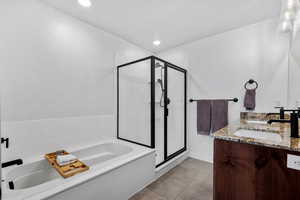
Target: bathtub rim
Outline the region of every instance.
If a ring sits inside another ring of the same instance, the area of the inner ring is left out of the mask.
[[[122,155],[111,160],[106,162],[112,162],[108,166],[107,163],[102,165],[102,164],[95,165],[91,170],[82,173],[75,176],[70,179],[55,179],[51,181],[50,180],[51,184],[57,183],[54,187],[50,187],[50,182],[47,186],[44,185],[45,188],[41,191],[34,191],[37,190],[41,190],[41,188],[32,188],[17,190],[12,190],[12,191],[7,188],[7,184],[6,175],[15,169],[22,166],[11,167],[6,169],[2,171],[2,179],[4,180],[1,184],[2,190],[2,194],[7,196],[4,200],[21,200],[25,199],[29,200],[42,199],[48,198],[54,195],[63,191],[81,184],[104,174],[108,173],[113,170],[117,169],[128,163],[133,162],[138,159],[153,153],[155,153],[155,149],[148,148],[117,139],[112,139],[108,140],[104,140],[93,144],[83,146],[80,148],[73,148],[70,152],[83,150],[91,147],[108,143],[119,144],[128,146],[132,148],[132,152]],[[38,158],[28,160],[28,161],[23,164],[24,165],[39,161],[44,158],[39,156]],[[30,195],[24,194],[26,190],[30,190]]]

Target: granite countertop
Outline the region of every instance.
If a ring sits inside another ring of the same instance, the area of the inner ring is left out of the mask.
[[[273,124],[275,125],[262,124],[246,123],[246,121],[242,120],[239,122],[230,124],[226,127],[214,133],[213,136],[214,138],[219,139],[236,142],[243,143],[258,145],[263,146],[276,148],[300,152],[300,139],[298,138],[291,138],[290,135],[290,129],[289,125],[283,124]],[[264,139],[256,139],[244,137],[242,137],[234,135],[235,132],[239,130],[240,129],[252,130],[266,132],[270,132],[281,135],[281,141],[276,141]]]

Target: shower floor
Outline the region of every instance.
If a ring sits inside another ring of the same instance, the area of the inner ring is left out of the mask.
[[[143,190],[131,198],[130,200],[213,200],[213,164],[205,162],[191,158],[187,158],[186,160],[176,167],[161,177],[153,183],[148,186]]]

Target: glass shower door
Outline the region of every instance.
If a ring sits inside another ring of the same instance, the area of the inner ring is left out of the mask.
[[[165,107],[165,134],[166,142],[165,140],[166,149],[165,156],[167,160],[168,160],[176,156],[181,152],[186,150],[186,89],[186,71],[170,64],[166,64],[167,67],[165,73],[165,78],[166,76],[165,83],[166,87],[165,102],[166,102]]]

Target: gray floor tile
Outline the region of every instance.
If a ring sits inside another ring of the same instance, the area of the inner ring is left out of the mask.
[[[177,179],[170,177],[164,178],[166,179],[156,181],[154,184],[152,184],[147,188],[154,192],[167,199],[168,200],[173,200],[184,190],[186,185],[184,183]]]
[[[147,188],[136,195],[131,200],[148,200],[149,198],[153,200],[192,200],[213,200],[213,173],[212,164],[191,158],[187,158],[185,161],[170,171],[148,186]]]
[[[166,200],[166,199],[162,197],[157,194],[146,188],[146,189],[143,190],[129,199],[130,200]]]
[[[201,187],[201,185],[192,185],[182,193],[179,196],[176,200],[209,200],[213,200],[213,197],[212,192],[213,192],[211,188]]]
[[[199,171],[200,169],[197,170],[193,169],[187,169],[180,166],[177,166],[177,167],[171,170],[172,175],[171,173],[170,177],[177,179],[182,182],[186,184],[190,183],[199,175]]]

